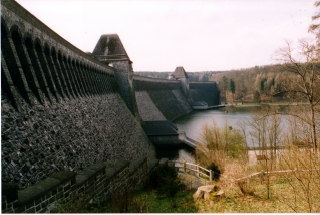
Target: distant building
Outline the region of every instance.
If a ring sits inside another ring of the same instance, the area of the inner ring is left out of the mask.
[[[174,72],[169,75],[168,79],[175,80],[179,80],[181,83],[182,89],[188,99],[189,83],[189,78],[186,72],[182,66],[179,67],[177,67]]]
[[[186,72],[183,67],[179,66],[181,67],[177,67],[175,71],[169,75],[169,78],[172,77],[177,80],[183,79],[184,78],[188,79],[189,78]]]

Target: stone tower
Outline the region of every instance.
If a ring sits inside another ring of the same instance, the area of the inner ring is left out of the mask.
[[[182,89],[188,99],[189,93],[189,78],[183,67],[180,66],[175,69],[175,72],[174,72],[169,75],[169,79],[175,79],[180,81]]]
[[[134,93],[132,89],[132,79],[133,75],[132,62],[126,52],[117,34],[106,34],[101,36],[94,49],[92,54],[94,58],[109,65],[109,66],[114,68],[114,73],[116,81],[119,87],[120,94],[126,105],[134,116],[137,118],[139,118],[137,106],[136,105]]]

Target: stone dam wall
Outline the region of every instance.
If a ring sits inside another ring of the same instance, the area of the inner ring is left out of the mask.
[[[189,101],[192,102],[200,101],[204,101],[210,106],[219,105],[220,103],[220,92],[218,84],[215,82],[190,82],[189,85]]]
[[[113,165],[119,159],[129,160],[143,156],[154,159],[155,153],[154,147],[143,131],[140,125],[125,104],[119,93],[119,87],[115,79],[113,68],[107,66],[84,53],[66,41],[14,1],[2,0],[1,5],[1,134],[2,183],[12,183],[17,185],[19,190],[26,188],[47,177],[59,171],[68,171],[79,172],[94,164]]]
[[[68,210],[68,207],[72,207],[72,200],[80,196],[81,206],[84,207],[90,202],[100,202],[111,198],[113,194],[120,190],[131,188],[131,190],[139,190],[148,183],[149,175],[158,165],[157,161],[147,163],[146,157],[141,157],[129,162],[125,160],[118,160],[114,165],[107,167],[102,164],[95,164],[88,167],[78,173],[70,171],[63,171],[52,174],[47,178],[30,187],[20,191],[14,186],[10,184],[2,184],[2,213],[58,213],[59,201],[64,203],[63,209]]]
[[[181,87],[180,81],[167,80],[163,79],[157,79],[140,76],[135,75],[132,81],[139,113],[141,117],[144,121],[150,121],[165,120],[167,119],[172,121],[177,118],[193,110],[189,104],[187,99]]]
[[[87,197],[91,199],[103,200],[122,185],[139,188],[145,184],[146,177],[145,166],[150,164],[155,157],[155,150],[154,146],[141,127],[142,121],[158,121],[173,120],[193,110],[188,102],[202,100],[211,105],[215,105],[218,100],[218,90],[213,83],[201,85],[190,84],[189,99],[183,92],[180,81],[154,79],[134,75],[131,62],[117,36],[113,35],[116,43],[114,56],[124,55],[125,59],[113,62],[113,68],[104,63],[83,52],[65,40],[14,1],[2,0],[1,5],[1,156],[2,190],[2,212],[49,212],[57,200],[84,192]],[[104,57],[104,52],[99,54]]]

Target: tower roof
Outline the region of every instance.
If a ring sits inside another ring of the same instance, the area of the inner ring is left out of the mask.
[[[175,71],[173,71],[175,72],[171,74],[177,79],[182,78],[188,78],[188,76],[183,67],[177,67]]]
[[[128,60],[130,61],[129,57],[126,52],[124,48],[118,35],[116,34],[104,34],[106,35],[101,35],[101,36],[94,49],[92,53],[95,57],[97,59],[101,61],[111,62],[114,61]]]

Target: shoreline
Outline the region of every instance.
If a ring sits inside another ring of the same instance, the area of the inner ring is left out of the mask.
[[[247,102],[243,102],[243,103],[239,101],[240,102],[236,102],[229,104],[225,104],[225,107],[251,107],[268,106],[293,106],[304,105],[308,105],[308,103],[304,102],[305,103],[291,102],[277,102],[263,103]]]

